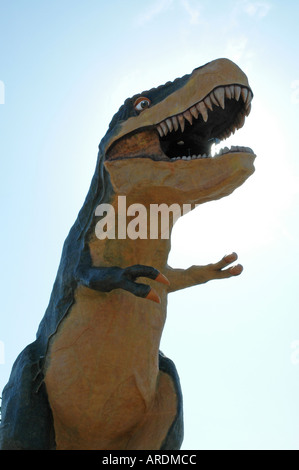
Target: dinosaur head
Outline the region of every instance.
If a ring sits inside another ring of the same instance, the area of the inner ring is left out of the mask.
[[[219,155],[211,156],[211,147],[214,142],[223,140],[242,127],[250,112],[253,95],[246,76],[238,66],[226,59],[219,59],[196,69],[190,74],[161,86],[134,96],[126,101],[112,120],[108,131],[104,139],[105,166],[110,175],[113,188],[117,194],[129,194],[133,191],[153,202],[201,203],[228,195],[245,181],[254,171],[253,163],[255,156],[251,149],[244,147],[234,147],[220,151]]]

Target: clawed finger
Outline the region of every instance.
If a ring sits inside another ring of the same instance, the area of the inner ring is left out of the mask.
[[[170,284],[169,280],[161,273],[159,273],[157,277],[154,280],[161,283],[169,286]]]
[[[130,278],[128,279],[134,280],[139,277],[147,277],[158,282],[163,284],[168,285],[170,284],[167,278],[161,273],[156,269],[150,266],[139,265],[136,265],[125,268],[125,275]]]
[[[157,303],[161,303],[161,299],[160,298],[156,291],[153,289],[151,289],[147,296],[145,298],[149,300],[151,300]]]
[[[156,291],[148,285],[135,282],[138,277],[146,277],[153,280],[166,285],[170,284],[167,278],[161,273],[156,269],[150,266],[138,265],[127,267],[124,271],[126,278],[128,278],[127,285],[126,289],[135,295],[157,303],[161,303],[161,299]]]
[[[157,303],[161,303],[161,300],[157,292],[152,288],[148,285],[135,282],[131,281],[128,281],[128,284],[123,289],[127,290],[136,296],[139,297],[156,302]]]

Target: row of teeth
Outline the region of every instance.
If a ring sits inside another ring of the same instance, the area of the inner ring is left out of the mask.
[[[192,157],[190,156],[180,156],[169,159],[172,161],[179,160],[193,160],[198,159],[211,158],[211,155],[203,154],[205,155],[197,155],[199,156],[193,155]]]
[[[220,156],[226,153],[237,152],[241,152],[254,153],[252,149],[250,147],[238,146],[232,146],[229,148],[227,147],[223,147],[225,148],[219,150],[219,152],[214,155],[216,156]]]
[[[219,152],[215,154],[215,157],[220,156],[227,153],[236,152],[242,152],[253,153],[252,149],[248,147],[238,146],[233,146],[230,148],[226,147],[220,150]],[[171,161],[180,160],[189,160],[187,161],[198,159],[212,158],[212,155],[203,154],[203,155],[182,156],[174,157],[170,159]]]
[[[234,99],[238,101],[242,99],[244,103],[244,108],[239,113],[234,123],[225,131],[220,136],[215,136],[222,140],[235,133],[236,129],[240,129],[244,125],[245,119],[249,114],[251,109],[251,102],[253,97],[252,93],[248,88],[237,85],[229,85],[231,86],[219,87],[214,90],[205,98],[184,112],[166,119],[158,124],[157,127],[160,137],[166,136],[169,132],[176,131],[180,128],[182,133],[184,132],[186,119],[192,126],[193,120],[198,118],[200,114],[205,122],[208,122],[209,116],[208,110],[213,111],[213,106],[221,106],[222,109],[225,109],[225,99]]]

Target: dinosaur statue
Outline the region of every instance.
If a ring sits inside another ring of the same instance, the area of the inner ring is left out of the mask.
[[[115,211],[117,232],[123,235],[123,227],[118,219],[118,196],[126,196],[127,205],[142,204],[146,209],[151,204],[196,205],[229,195],[253,173],[255,155],[251,149],[243,147],[226,148],[211,158],[211,146],[215,139],[223,140],[242,127],[251,107],[252,93],[246,76],[237,65],[227,59],[218,59],[196,69],[190,74],[127,99],[114,116],[100,145],[95,171],[85,202],[64,244],[61,260],[48,307],[37,331],[36,340],[22,351],[14,363],[8,383],[3,392],[0,440],[2,449],[81,449],[132,450],[179,449],[183,439],[183,413],[181,388],[175,365],[159,349],[161,334],[166,321],[167,293],[216,279],[240,275],[243,266],[228,267],[238,258],[235,253],[226,256],[219,262],[205,266],[193,266],[188,269],[174,269],[166,265],[171,241],[160,232],[156,238],[131,238],[124,236],[98,239],[95,228],[101,218],[97,216],[97,208],[108,203]]]

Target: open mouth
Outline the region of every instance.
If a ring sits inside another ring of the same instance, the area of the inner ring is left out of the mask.
[[[217,87],[202,100],[180,114],[174,115],[159,123],[156,127],[159,134],[161,149],[166,157],[172,161],[180,159],[187,160],[206,158],[211,158],[211,148],[213,143],[217,143],[235,133],[235,131],[243,127],[246,118],[249,114],[251,110],[251,103],[253,95],[249,88],[233,84],[229,86]],[[226,147],[220,150],[219,155],[230,152],[241,152],[254,153],[250,148],[233,146],[229,149]]]

